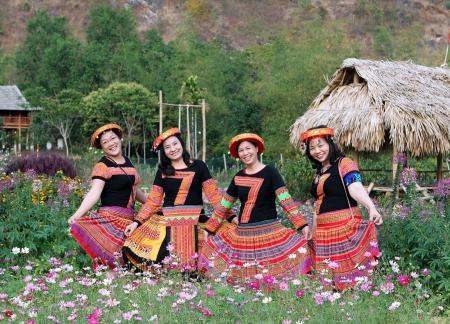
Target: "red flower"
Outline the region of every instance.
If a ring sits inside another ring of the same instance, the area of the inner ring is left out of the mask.
[[[15,314],[10,310],[6,310],[5,312],[4,310],[4,315],[9,318],[13,316]]]
[[[408,285],[408,284],[411,280],[411,278],[405,275],[400,275],[397,279],[398,283],[402,286],[404,286]]]

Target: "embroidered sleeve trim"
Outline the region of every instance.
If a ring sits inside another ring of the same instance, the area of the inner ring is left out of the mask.
[[[277,202],[283,210],[288,216],[290,220],[296,229],[298,229],[307,225],[307,223],[304,217],[301,213],[299,209],[299,203],[294,201],[288,191],[287,187],[281,187],[275,191],[276,197]]]
[[[143,223],[155,214],[160,208],[163,199],[164,193],[163,188],[157,185],[153,185],[145,203],[142,207],[137,216],[136,215],[136,220]]]

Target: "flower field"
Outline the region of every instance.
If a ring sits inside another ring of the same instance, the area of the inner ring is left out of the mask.
[[[148,273],[134,273],[117,268],[113,276],[104,269],[95,272],[91,270],[89,260],[68,232],[67,218],[76,209],[88,187],[88,183],[58,174],[52,177],[28,172],[0,176],[0,321],[7,323],[117,323],[132,322],[181,323],[203,321],[215,323],[326,323],[330,322],[379,323],[444,323],[448,321],[450,280],[449,269],[449,180],[443,180],[437,186],[432,203],[419,200],[413,190],[396,202],[386,199],[378,202],[385,219],[384,225],[379,228],[379,244],[383,255],[372,278],[361,277],[353,289],[341,292],[335,291],[327,285],[327,272],[295,278],[276,279],[266,275],[264,267],[252,280],[237,282],[230,279],[227,272],[213,274],[213,278],[178,273],[176,255],[166,259],[164,266],[152,268]],[[402,184],[408,188],[414,183],[413,170],[405,170],[401,178]],[[306,202],[301,210],[309,219],[313,204]],[[331,272],[336,265],[332,262],[328,263]]]

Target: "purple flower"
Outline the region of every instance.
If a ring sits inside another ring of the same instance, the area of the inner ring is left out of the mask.
[[[400,180],[401,184],[402,184],[406,187],[417,182],[417,176],[416,171],[414,168],[410,167],[411,168],[404,168],[401,174]]]
[[[405,153],[401,152],[399,153],[395,156],[394,157],[394,162],[402,165],[405,165],[407,161],[407,155]]]

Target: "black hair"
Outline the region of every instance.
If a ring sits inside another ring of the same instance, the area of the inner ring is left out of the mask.
[[[163,143],[160,146],[159,151],[160,157],[160,161],[158,165],[158,168],[161,173],[168,176],[171,176],[175,174],[175,170],[171,163],[171,161],[166,155],[164,152]],[[182,154],[182,158],[185,164],[189,167],[191,164],[191,158],[189,153],[186,149],[184,140],[178,135],[173,135],[178,138],[181,144],[183,152]]]
[[[242,139],[244,140],[240,140],[237,144],[236,147],[236,151],[238,154],[240,144],[241,144],[245,141],[249,142],[250,143],[258,149],[257,155],[259,159],[259,155],[260,156],[262,152],[259,151],[259,148],[257,142],[256,142],[252,140],[246,139]]]
[[[325,136],[324,139],[327,142],[329,146],[329,151],[327,159],[332,163],[336,162],[339,158],[345,157],[344,153],[341,150],[338,146],[333,140],[331,136]],[[321,169],[322,168],[322,164],[314,158],[311,155],[309,151],[310,151],[310,140],[306,141],[306,155],[312,164],[313,168],[317,169]],[[313,127],[307,130],[310,130],[322,128],[327,128],[327,126],[325,125],[318,125],[320,126]]]
[[[124,138],[123,137],[121,133],[118,129],[114,128],[110,128],[112,129],[108,129],[100,133],[95,140],[95,141],[101,149],[101,141],[100,143],[101,138],[106,132],[111,131],[116,134],[119,138],[120,139]]]

